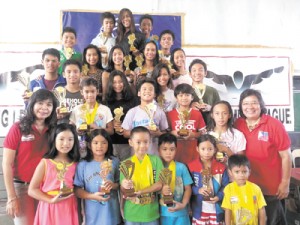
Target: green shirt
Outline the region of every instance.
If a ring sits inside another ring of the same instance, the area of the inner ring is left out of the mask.
[[[58,70],[58,74],[62,75],[62,74],[63,70],[62,72],[63,65],[67,60],[66,56],[64,55],[63,50],[60,50],[60,66]],[[82,62],[82,54],[79,52],[74,51],[73,55],[72,53],[71,59],[78,60],[81,64]]]
[[[150,222],[155,220],[159,218],[159,210],[158,197],[156,193],[155,201],[152,203],[144,205],[136,204],[133,203],[129,200],[125,200],[124,212],[125,220],[132,222]],[[163,169],[163,165],[161,160],[158,156],[154,155],[150,155],[148,154],[149,157],[151,162],[155,181],[156,183],[159,179],[159,174],[162,169]],[[120,173],[120,184],[124,178],[124,174]],[[131,156],[129,159],[131,160]]]

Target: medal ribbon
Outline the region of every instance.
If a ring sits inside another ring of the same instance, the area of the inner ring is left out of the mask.
[[[96,113],[98,108],[98,104],[97,101],[92,112],[89,111],[91,110],[87,110],[85,117],[86,117],[86,122],[89,126],[90,125],[94,122],[96,115]],[[85,105],[86,109],[90,109],[89,108],[85,102]]]
[[[172,177],[171,181],[170,186],[172,193],[174,193],[176,180],[176,162],[175,164],[174,160],[172,160],[169,165],[168,169],[171,171],[172,171]]]
[[[150,186],[154,183],[152,165],[150,159],[150,157],[146,154],[141,163],[139,159],[138,159],[136,155],[132,156],[131,160],[134,164],[135,162],[135,169],[132,178],[134,185],[136,191],[138,191],[146,188]]]

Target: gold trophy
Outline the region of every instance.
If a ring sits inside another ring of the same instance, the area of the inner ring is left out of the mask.
[[[241,208],[236,211],[236,219],[235,224],[240,225],[247,225],[253,217],[251,211],[247,210],[249,209],[243,208]]]
[[[105,182],[107,181],[107,177],[108,175],[112,170],[112,160],[108,159],[108,161],[106,161],[102,162],[100,168],[100,172],[99,174],[102,179],[102,181],[101,185],[99,189],[99,191],[108,195],[109,193],[110,195],[110,190],[105,188]]]
[[[163,185],[167,185],[170,186],[172,178],[172,171],[167,168],[165,168],[160,172],[159,179],[163,184]],[[170,193],[170,195],[163,195],[162,199],[164,204],[169,207],[173,206],[173,197],[174,197],[173,193]]]
[[[154,131],[158,130],[157,129],[157,127],[154,121],[154,115],[157,108],[157,107],[153,102],[148,104],[147,104],[144,109],[147,114],[149,118],[149,130]]]
[[[79,108],[80,112],[80,118],[81,118],[83,122],[79,125],[78,130],[80,131],[84,131],[82,132],[88,131],[89,127],[86,120],[86,115],[89,111],[88,106],[87,108],[86,104],[84,104]]]
[[[58,87],[53,90],[53,93],[59,102],[59,108],[60,106],[59,113],[63,114],[64,113],[69,113],[69,111],[66,104],[66,89],[63,87]]]
[[[210,187],[211,179],[212,179],[212,175],[210,169],[210,167],[209,167],[205,169],[202,169],[201,176],[202,174],[202,178],[203,188],[204,188],[209,192],[209,196],[203,196],[203,200],[206,201],[210,201],[210,198],[213,197],[213,191]]]
[[[119,108],[115,108],[114,111],[115,116],[114,119],[116,122],[121,123],[121,118],[124,114],[123,109],[123,107],[117,107]],[[115,131],[117,132],[121,132],[124,130],[121,128],[116,128]]]
[[[27,72],[23,72],[17,75],[18,82],[19,81],[25,88],[25,96],[28,98],[30,98],[33,93],[34,92],[31,92],[29,87],[30,85],[30,74],[26,73]]]
[[[221,133],[214,132],[210,132],[211,135],[215,137],[217,144],[217,148],[219,145],[223,145],[227,146],[226,142],[222,141],[221,134]],[[215,156],[217,161],[222,161],[224,159],[225,155],[225,153],[220,151],[217,151],[217,152]]]
[[[88,76],[89,70],[89,66],[86,64],[85,63],[82,67],[82,75],[84,76]]]
[[[58,162],[56,165],[57,174],[57,178],[60,182],[60,189],[59,187],[60,195],[61,197],[65,197],[73,193],[73,188],[68,187],[65,183],[64,181],[65,179],[65,175],[67,171],[67,163],[65,162]]]
[[[194,89],[196,94],[199,99],[199,103],[202,104],[204,104],[203,97],[203,96],[205,92],[205,86],[202,82],[201,84],[198,84]]]
[[[129,66],[132,61],[132,56],[130,55],[126,55],[124,58],[125,71],[125,75],[127,76],[131,75],[131,71]]]
[[[68,48],[64,48],[64,53],[66,57],[66,59],[70,59],[74,53],[74,52],[73,48],[72,48],[66,47]]]
[[[157,98],[158,105],[164,110],[166,110],[164,108],[165,100],[165,96],[162,94],[160,94]]]
[[[128,38],[128,42],[130,46],[130,52],[136,51],[137,50],[135,46],[134,47],[134,42],[136,39],[135,34],[133,33],[129,35]]]
[[[148,72],[146,68],[144,67],[143,66],[144,58],[142,54],[139,54],[139,55],[135,57],[135,59],[137,66],[138,67],[140,71],[140,75],[147,75],[147,71]]]
[[[181,122],[181,124],[180,128],[178,132],[178,135],[183,136],[187,136],[189,135],[189,131],[186,127],[187,124],[190,116],[190,111],[186,110],[179,112],[179,115],[178,115]]]
[[[132,177],[134,172],[135,166],[135,165],[131,160],[127,160],[122,162],[121,161],[120,168],[120,172],[124,175],[125,179],[130,180],[131,180]],[[133,188],[129,189],[124,189],[124,195],[127,197],[131,197],[135,196],[135,189]]]

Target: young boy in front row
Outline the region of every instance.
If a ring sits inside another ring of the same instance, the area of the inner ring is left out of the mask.
[[[183,225],[181,224],[190,225],[190,220],[188,210],[188,203],[189,203],[192,191],[191,189],[191,185],[193,181],[187,168],[183,163],[178,162],[174,161],[177,149],[177,138],[173,135],[169,133],[165,133],[160,136],[158,144],[159,148],[159,154],[163,162],[165,168],[167,168],[172,171],[172,176],[170,185],[163,185],[162,192],[161,191],[162,197],[160,200],[160,212],[161,216],[160,219],[161,225]],[[169,195],[171,192],[173,195],[173,206],[169,207],[164,204],[163,195]]]
[[[228,169],[232,179],[233,179],[233,182],[227,185],[224,190],[224,198],[221,207],[225,209],[225,219],[226,225],[237,224],[266,225],[266,214],[265,209],[266,203],[260,188],[255,184],[247,180],[250,174],[250,163],[245,155],[233,155],[229,157],[228,164]]]
[[[134,151],[134,155],[128,159],[133,162],[135,166],[132,178],[129,180],[125,178],[121,171],[120,175],[121,191],[126,194],[126,190],[130,189],[134,187],[135,193],[134,197],[126,197],[124,207],[124,216],[126,225],[139,225],[143,224],[152,225],[159,225],[159,207],[157,194],[156,192],[160,191],[162,187],[162,183],[159,179],[159,174],[163,167],[162,162],[159,157],[155,155],[147,154],[149,149],[151,136],[149,130],[141,125],[132,129],[130,135],[129,144]]]

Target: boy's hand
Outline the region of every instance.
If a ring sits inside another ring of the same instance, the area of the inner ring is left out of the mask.
[[[110,190],[113,188],[113,184],[115,184],[110,180],[106,180],[104,184],[105,189]]]
[[[134,185],[132,180],[123,179],[122,184],[121,182],[121,186],[125,189],[130,189],[134,188]]]
[[[171,193],[171,189],[169,185],[163,185],[163,187],[161,191],[162,195],[171,195],[172,191]]]
[[[168,210],[170,212],[175,212],[180,210],[184,208],[185,208],[186,205],[182,204],[184,203],[178,202],[174,200],[173,203],[176,204],[172,207],[169,207]]]
[[[105,202],[109,200],[110,198],[110,196],[104,197],[105,193],[99,192],[95,192],[94,194],[93,192],[94,199],[100,202]]]

